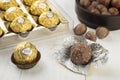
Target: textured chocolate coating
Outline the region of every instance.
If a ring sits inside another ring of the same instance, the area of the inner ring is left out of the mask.
[[[77,65],[84,65],[88,63],[89,63],[90,59],[91,61],[92,55],[92,51],[90,46],[84,43],[78,43],[74,44],[72,47],[71,45],[70,52],[70,57],[72,62]]]

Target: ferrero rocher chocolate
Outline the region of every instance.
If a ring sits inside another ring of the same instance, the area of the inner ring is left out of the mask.
[[[12,21],[11,25],[10,23],[10,28],[13,32],[18,33],[24,33],[32,30],[34,26],[33,23],[30,22],[27,18],[23,17],[19,17]]]
[[[14,50],[13,56],[16,62],[20,64],[24,64],[33,62],[37,57],[37,55],[38,51],[34,45],[29,42],[23,42],[19,44],[18,44]]]
[[[46,2],[38,1],[40,0],[36,1],[31,5],[31,10],[30,8],[31,14],[36,15],[40,15],[44,12],[45,12],[49,11],[49,7],[47,3]]]
[[[11,7],[5,12],[5,16],[4,16],[7,21],[12,21],[16,18],[21,16],[22,17],[27,16],[27,14],[26,14],[18,7]]]
[[[39,25],[40,24],[47,28],[51,28],[56,26],[56,24],[57,26],[60,21],[57,14],[56,14],[52,12],[45,12],[41,14],[38,21],[39,21]]]
[[[77,43],[71,46],[70,51],[70,57],[72,62],[77,65],[84,65],[88,63],[89,63],[90,59],[91,61],[92,54],[92,50],[90,46],[85,43],[80,42],[82,43]]]
[[[2,29],[1,28],[0,26],[0,37],[2,37],[3,33],[4,33]]]
[[[37,0],[23,0],[24,4],[28,6],[30,6]]]
[[[16,1],[17,0],[0,0],[0,9],[3,10],[7,10],[8,8],[16,6],[17,8],[18,4]]]

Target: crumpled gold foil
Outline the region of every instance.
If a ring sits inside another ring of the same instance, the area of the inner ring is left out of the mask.
[[[36,15],[40,15],[44,12],[45,12],[49,11],[49,7],[47,3],[46,2],[38,1],[40,0],[36,1],[31,5],[31,10],[30,8],[31,14]]]
[[[23,42],[19,44],[18,44],[14,50],[14,51],[13,55],[15,60],[16,60],[17,63],[22,64],[30,63],[34,61],[37,57],[37,54],[38,52],[35,46],[29,42]]]
[[[11,25],[10,23],[10,28],[13,32],[18,33],[24,33],[32,30],[34,26],[33,23],[30,22],[27,18],[23,17],[19,17],[12,21]]]
[[[4,16],[7,21],[12,21],[16,18],[21,16],[22,17],[26,17],[28,15],[26,14],[18,7],[12,7],[10,8],[5,12],[5,16]]]
[[[23,0],[24,4],[28,6],[30,6],[37,0]]]
[[[39,25],[40,24],[47,28],[51,28],[56,26],[56,24],[57,26],[60,21],[58,16],[56,16],[58,15],[52,12],[45,12],[41,14],[38,21],[39,21]]]
[[[17,8],[18,4],[16,1],[17,0],[0,0],[0,9],[5,10],[9,9],[8,8],[16,6]]]
[[[3,34],[3,31],[0,26],[0,38]]]

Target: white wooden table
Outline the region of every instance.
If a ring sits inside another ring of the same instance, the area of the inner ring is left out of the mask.
[[[15,65],[11,63],[10,59],[14,48],[12,47],[7,49],[1,50],[0,51],[0,80],[85,80],[85,76],[74,73],[70,71],[61,65],[53,58],[52,57],[52,50],[56,47],[61,45],[62,44],[62,40],[63,38],[69,36],[67,35],[63,35],[65,36],[60,36],[53,39],[45,40],[37,41],[39,42],[33,41],[33,42],[37,47],[39,51],[40,51],[42,56],[41,59],[37,65],[33,68],[28,70],[24,70],[18,69]],[[87,76],[87,80],[111,80],[115,79],[116,80],[120,80],[120,61],[119,63],[120,57],[120,47],[119,49],[120,43],[120,38],[119,36],[120,30],[116,31],[111,31],[109,36],[106,39],[102,40],[97,40],[97,42],[102,44],[103,46],[109,50],[110,54],[109,60],[107,64],[104,66],[97,69],[92,70],[90,74]],[[75,25],[81,22],[78,21],[74,8],[75,10],[75,0],[53,0],[51,1],[56,1],[63,9],[66,13],[70,15],[70,16],[74,21],[74,25]]]

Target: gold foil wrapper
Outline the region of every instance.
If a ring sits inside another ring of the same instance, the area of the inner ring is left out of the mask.
[[[0,38],[3,34],[3,31],[0,26]]]
[[[45,12],[49,11],[49,7],[47,3],[45,2],[39,1],[35,1],[31,6],[31,10],[30,8],[31,14],[36,15],[40,15],[44,12]]]
[[[35,46],[29,42],[23,42],[19,44],[18,44],[14,50],[14,51],[13,55],[15,60],[16,60],[17,63],[22,64],[30,63],[34,61],[37,57],[37,54],[38,52]]]
[[[32,30],[34,26],[33,23],[30,22],[27,18],[23,17],[19,17],[14,20],[13,21],[10,25],[10,28],[13,32],[18,33],[24,33]]]
[[[3,10],[7,10],[8,8],[16,6],[17,8],[18,4],[16,1],[17,0],[0,0],[0,9]]]
[[[39,21],[39,25],[40,24],[47,28],[51,28],[57,26],[58,25],[60,21],[58,16],[56,16],[58,15],[52,12],[45,12],[41,14],[38,21]]]
[[[37,0],[23,0],[24,4],[28,6],[30,6]]]
[[[5,13],[5,19],[8,21],[12,21],[16,18],[21,16],[22,17],[26,17],[28,15],[26,14],[18,7],[12,7],[8,9]]]

